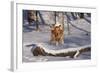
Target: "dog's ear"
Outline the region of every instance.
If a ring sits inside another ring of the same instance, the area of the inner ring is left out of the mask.
[[[60,30],[64,30],[63,29],[62,25],[59,25]]]

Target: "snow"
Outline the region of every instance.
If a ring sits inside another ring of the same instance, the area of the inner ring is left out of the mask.
[[[57,46],[54,44],[50,44],[50,26],[46,25],[39,25],[40,29],[40,31],[35,31],[34,28],[35,30],[35,26],[33,25],[29,26],[27,22],[28,21],[24,21],[27,23],[24,23],[23,32],[23,42],[22,57],[23,62],[37,62],[52,61],[63,61],[67,60],[65,61],[70,60],[82,60],[91,59],[91,51],[87,52],[85,52],[79,55],[79,57],[74,58],[74,59],[67,56],[68,57],[62,57],[46,56],[33,56],[32,51],[31,53],[32,47],[34,51],[34,49],[36,46],[36,45],[40,46],[44,48],[46,52],[50,53],[51,51],[54,54],[61,52],[66,52],[74,50],[79,50],[81,48],[86,47],[91,45],[91,25],[87,20],[83,19],[76,19],[78,20],[74,20],[70,21],[70,33],[68,36],[67,31],[67,23],[64,24],[64,42],[63,46],[62,44],[60,44]],[[88,36],[87,34],[88,32]],[[78,55],[78,52],[77,53]]]
[[[66,48],[57,50],[56,48],[56,50],[52,49],[54,50],[46,48],[40,43],[35,45],[38,46],[44,49],[46,51],[44,52],[55,54],[53,55],[60,53],[65,53],[73,51],[78,51],[82,49],[88,47],[92,47],[89,45],[87,45],[76,48],[68,48],[64,49]]]

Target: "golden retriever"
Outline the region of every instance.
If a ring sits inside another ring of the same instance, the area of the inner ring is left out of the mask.
[[[51,36],[50,43],[55,43],[57,46],[59,43],[62,44],[64,43],[64,31],[61,25],[59,25],[55,24],[55,25],[51,27]]]

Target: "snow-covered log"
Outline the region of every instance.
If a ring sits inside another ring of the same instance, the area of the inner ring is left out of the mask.
[[[38,45],[34,48],[31,49],[33,50],[31,50],[34,56],[40,56],[38,55],[47,56],[51,56],[60,57],[64,57],[68,56],[72,58],[76,58],[77,57],[83,52],[90,51],[91,49],[90,45],[82,46],[83,47],[72,48],[62,49],[58,50],[54,50],[48,49],[42,46]]]

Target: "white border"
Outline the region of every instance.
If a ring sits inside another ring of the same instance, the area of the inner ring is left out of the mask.
[[[88,66],[92,66],[96,65],[97,61],[96,63],[97,59],[96,61],[97,58],[96,53],[97,52],[95,48],[96,44],[95,46],[95,41],[93,37],[92,36],[92,41],[91,46],[92,44],[91,56],[91,60],[72,60],[68,61],[52,62],[40,62],[26,63],[22,63],[22,10],[24,9],[28,9],[30,10],[34,8],[34,10],[42,10],[57,11],[75,12],[88,12],[92,14],[91,17],[92,25],[91,23],[92,27],[91,28],[92,34],[90,35],[94,36],[92,35],[96,32],[92,30],[96,28],[94,28],[96,23],[96,10],[95,8],[81,7],[64,6],[59,6],[55,5],[57,6],[51,5],[47,5],[35,4],[31,2],[32,3],[25,2],[27,3],[23,2],[19,2],[21,3],[15,2],[13,3],[11,4],[13,4],[13,8],[11,9],[13,9],[12,14],[13,15],[12,20],[13,18],[12,22],[14,25],[12,27],[12,32],[13,30],[12,35],[13,39],[12,43],[13,42],[12,46],[13,44],[12,49],[12,56],[13,54],[11,61],[12,63],[11,68],[14,72],[17,68],[18,70],[16,71],[28,71],[36,69],[51,69],[62,68],[73,67]]]

